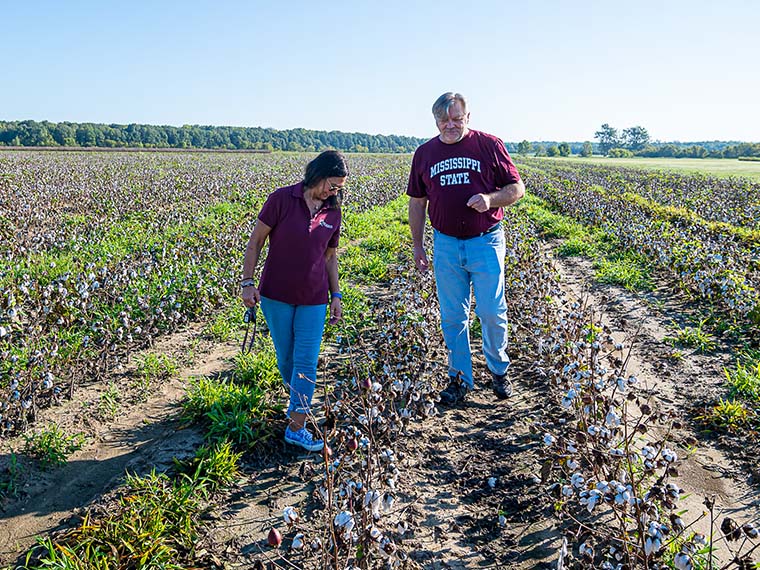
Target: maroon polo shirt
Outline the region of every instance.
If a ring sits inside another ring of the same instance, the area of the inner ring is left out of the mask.
[[[328,247],[338,248],[341,219],[340,208],[322,207],[313,218],[303,196],[303,183],[281,188],[269,195],[257,218],[272,229],[269,236],[269,249],[262,273],[260,287],[261,295],[279,301],[296,305],[318,305],[327,303],[329,290],[325,259],[325,253]]]
[[[407,191],[408,196],[419,198],[427,197],[431,225],[440,232],[454,237],[470,237],[485,231],[504,218],[503,208],[496,208],[480,213],[466,205],[472,195],[492,193],[508,184],[518,182],[521,178],[503,143],[498,137],[470,129],[462,140],[453,144],[444,144],[437,136],[417,148],[413,158]]]

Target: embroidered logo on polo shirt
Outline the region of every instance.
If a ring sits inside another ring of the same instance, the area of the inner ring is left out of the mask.
[[[328,229],[334,229],[334,226],[327,223],[326,223],[324,219],[322,219],[319,221],[319,225]]]

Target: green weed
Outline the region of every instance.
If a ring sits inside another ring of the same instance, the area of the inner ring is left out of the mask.
[[[85,438],[81,432],[67,437],[56,423],[51,425],[30,436],[26,436],[24,451],[37,460],[43,469],[55,467],[65,464],[69,455],[82,448]]]
[[[255,383],[241,384],[233,380],[221,381],[204,378],[199,378],[188,391],[188,398],[184,405],[184,414],[187,419],[204,422],[207,429],[206,438],[212,442],[222,441],[227,439],[244,448],[249,448],[269,438],[274,431],[270,420],[281,411],[281,406],[274,404],[274,385],[264,386]],[[282,386],[279,380],[275,385]]]
[[[728,399],[724,400],[721,398],[717,404],[703,415],[698,418],[713,427],[725,430],[734,433],[741,431],[749,427],[755,417],[754,412],[750,409],[741,401]]]
[[[235,376],[240,382],[253,384],[264,387],[273,387],[280,383],[279,372],[277,366],[276,354],[270,338],[259,338],[255,340],[254,351],[243,353],[238,353],[234,358],[235,367],[233,372]]]
[[[245,310],[239,299],[232,300],[221,312],[217,313],[211,322],[207,323],[203,330],[204,334],[219,342],[226,342],[236,337],[244,326],[243,317]],[[259,309],[258,318],[263,319]]]
[[[197,450],[195,456],[191,461],[185,462],[174,461],[177,472],[189,475],[195,481],[201,481],[212,492],[232,483],[239,473],[238,462],[243,453],[234,452],[231,441],[222,441],[203,446]]]
[[[651,290],[653,287],[647,267],[644,260],[633,254],[625,252],[605,259],[600,259],[595,263],[596,273],[596,279],[600,282],[620,285],[629,290]]]
[[[110,514],[98,520],[88,513],[80,527],[71,530],[55,540],[48,538],[40,539],[38,549],[27,556],[26,569],[51,569],[102,570],[117,568],[180,570],[187,567],[182,558],[191,552],[197,539],[198,517],[202,509],[206,488],[184,475],[173,481],[166,475],[153,472],[144,478],[127,474],[127,483],[116,505],[109,510]],[[29,564],[34,553],[38,559],[34,564]]]
[[[116,417],[120,408],[121,396],[119,388],[110,382],[108,386],[100,396],[98,401],[97,410],[99,416],[104,419],[112,419]]]
[[[597,245],[586,238],[585,237],[573,236],[560,245],[557,249],[557,253],[561,256],[565,257],[578,256],[590,257],[591,258],[596,257],[600,253]]]
[[[165,354],[146,354],[138,363],[137,368],[138,380],[136,384],[143,392],[147,392],[154,382],[170,378],[178,374],[179,368],[177,361],[172,357]]]
[[[665,336],[664,341],[672,345],[676,345],[693,348],[703,353],[711,351],[715,349],[716,345],[715,339],[708,333],[704,329],[707,319],[702,319],[695,328],[689,327],[681,327],[674,323],[676,330],[675,336]]]
[[[733,394],[750,398],[753,400],[760,400],[760,353],[747,356],[743,361],[737,361],[735,372],[731,373],[727,368],[725,372],[727,380]]]
[[[17,497],[20,489],[20,481],[22,469],[18,461],[18,456],[14,453],[8,454],[8,465],[0,471],[0,499],[10,496]]]

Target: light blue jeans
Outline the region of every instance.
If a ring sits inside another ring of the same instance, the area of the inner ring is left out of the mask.
[[[448,353],[449,376],[460,374],[463,381],[470,389],[474,386],[469,331],[469,319],[472,289],[476,302],[475,311],[481,323],[484,355],[490,372],[501,375],[507,372],[510,362],[507,352],[508,340],[508,325],[504,281],[505,241],[503,228],[479,237],[463,240],[434,231],[434,248],[433,263],[441,316],[442,330]]]
[[[318,305],[292,305],[261,296],[261,308],[270,331],[277,357],[278,368],[285,384],[290,389],[290,398],[288,412],[309,413],[316,382],[318,357],[325,324],[326,304]]]

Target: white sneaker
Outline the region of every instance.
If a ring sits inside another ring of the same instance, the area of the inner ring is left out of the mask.
[[[314,438],[310,432],[304,427],[297,431],[292,431],[288,425],[285,431],[284,439],[288,443],[299,446],[308,451],[312,452],[321,451],[324,446],[323,440]]]

